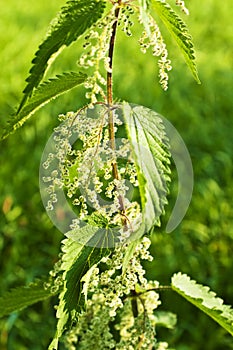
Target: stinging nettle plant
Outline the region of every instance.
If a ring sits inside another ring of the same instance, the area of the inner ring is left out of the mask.
[[[168,87],[168,73],[171,69],[171,63],[158,21],[162,22],[176,41],[195,79],[199,83],[192,40],[182,17],[164,0],[73,0],[66,3],[52,23],[49,33],[36,52],[19,107],[2,132],[3,139],[20,127],[37,110],[53,99],[79,85],[83,84],[89,104],[78,111],[59,116],[60,125],[55,128],[48,151],[43,154],[41,167],[42,197],[48,213],[58,227],[62,227],[65,237],[61,244],[60,258],[47,278],[36,281],[28,286],[12,290],[0,298],[0,315],[2,316],[58,294],[58,303],[56,307],[57,329],[48,349],[58,349],[60,341],[69,349],[168,349],[168,343],[156,340],[156,328],[159,324],[171,329],[177,324],[174,313],[157,311],[161,302],[158,294],[167,288],[179,294],[211,317],[233,335],[233,311],[207,287],[203,287],[180,272],[172,277],[170,286],[160,286],[159,282],[146,280],[142,261],[154,259],[149,252],[150,236],[160,221],[167,199],[170,168],[169,143],[162,120],[156,112],[127,102],[116,102],[118,97],[113,95],[114,53],[117,31],[121,30],[128,36],[132,36],[134,22],[138,21],[142,29],[138,47],[144,54],[148,49],[157,57],[160,83],[165,91]],[[61,50],[81,38],[83,43],[82,52],[78,60],[79,72],[66,72],[46,81],[42,80],[47,70]],[[70,221],[65,222],[65,208],[60,223],[56,216],[60,199],[61,190],[74,213]],[[176,0],[175,4],[187,15],[188,11],[183,1]]]

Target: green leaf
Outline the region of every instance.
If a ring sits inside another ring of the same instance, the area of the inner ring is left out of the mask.
[[[82,245],[76,241],[68,238],[63,241],[63,253],[61,270],[63,270],[64,288],[59,297],[59,304],[57,310],[57,316],[58,320],[56,333],[49,347],[49,350],[57,349],[60,338],[66,329],[69,329],[76,320],[77,313],[84,309],[85,305],[85,297],[82,293],[83,282],[82,278],[92,266],[96,264],[105,256],[110,255],[110,250],[106,248],[96,248],[101,245],[102,237],[99,237],[98,232],[98,227],[95,227],[96,236],[91,231],[92,238],[87,243],[87,245]]]
[[[39,47],[32,62],[33,64],[30,70],[30,74],[26,80],[27,84],[23,92],[24,96],[19,107],[18,112],[20,111],[25,104],[27,100],[31,95],[34,88],[38,86],[43,77],[45,72],[51,63],[54,55],[59,53],[64,46],[68,46],[73,42],[95,23],[101,17],[105,7],[105,1],[101,0],[72,0],[67,2],[53,22],[54,23],[51,28],[49,34]]]
[[[40,84],[38,88],[34,92],[32,96],[23,107],[18,114],[13,115],[7,124],[3,131],[1,138],[3,139],[23,125],[27,119],[28,119],[39,109],[52,100],[71,89],[81,84],[86,80],[87,77],[88,76],[82,73],[71,72],[67,73],[63,73],[62,75],[58,75],[54,78]]]
[[[118,238],[119,232],[119,227],[109,224],[107,220],[102,214],[94,212],[87,217],[87,223],[84,224],[84,226],[74,229],[66,233],[66,237],[70,238],[75,241],[82,245],[87,245],[96,247],[101,248],[110,248],[115,246],[116,242],[119,242]]]
[[[198,76],[197,69],[195,61],[195,54],[194,47],[191,36],[185,23],[182,19],[170,6],[165,0],[151,0],[152,6],[167,28],[175,40],[184,56],[186,63],[190,69],[196,81],[200,83],[199,77]]]
[[[131,105],[125,103],[123,109],[124,109],[123,113],[126,125],[128,135],[133,151],[133,155],[137,168],[138,181],[143,213],[143,223],[135,236],[138,237],[149,231],[154,225],[159,225],[160,221],[159,218],[164,211],[164,206],[167,202],[168,185],[170,169],[169,170],[170,159],[169,161],[168,141],[166,137],[162,120],[157,113],[143,106]]]
[[[173,275],[172,280],[172,289],[198,308],[204,312],[224,328],[233,336],[233,310],[231,306],[225,305],[223,300],[216,296],[216,293],[212,292],[209,287],[198,284],[188,276],[179,272],[179,273]]]
[[[32,283],[27,286],[18,287],[11,290],[1,297],[0,298],[0,317],[7,315],[13,312],[18,311],[26,307],[48,298],[54,295],[50,289],[44,289],[45,280],[37,280],[36,282]]]

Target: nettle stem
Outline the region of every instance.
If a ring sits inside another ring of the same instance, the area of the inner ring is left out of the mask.
[[[113,56],[115,44],[117,28],[120,11],[120,7],[117,7],[115,11],[115,20],[112,27],[112,34],[110,39],[109,52],[108,56],[109,58],[109,70],[107,73],[107,101],[109,105],[112,105],[113,101],[112,81],[112,77],[113,61]],[[118,1],[118,5],[120,6],[121,2],[122,1]]]
[[[113,112],[111,108],[113,104],[113,72],[112,74],[113,68],[113,56],[115,44],[117,28],[120,10],[119,6],[115,11],[115,20],[112,27],[112,34],[110,39],[109,52],[108,56],[109,60],[109,69],[107,73],[107,101],[109,108],[109,132],[110,144],[112,149],[115,150],[115,140],[114,123],[114,119]],[[113,174],[114,178],[119,179],[117,168],[115,163],[115,167],[113,169]]]
[[[113,151],[114,150],[116,149],[115,142],[114,119],[114,115],[112,107],[113,105],[113,58],[116,36],[118,23],[120,11],[121,0],[118,1],[118,6],[115,11],[115,20],[112,27],[112,32],[110,40],[108,58],[109,56],[109,70],[107,73],[107,103],[109,108],[108,112],[109,122],[109,133],[110,145]],[[112,164],[112,168],[113,176],[114,179],[119,180],[120,178],[118,171],[117,163],[115,159]],[[119,194],[118,201],[119,199],[120,209],[121,213],[124,215],[125,213],[124,198],[120,195]],[[126,228],[127,221],[126,218],[123,218],[122,222]]]

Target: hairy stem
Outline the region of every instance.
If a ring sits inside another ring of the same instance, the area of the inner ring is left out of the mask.
[[[109,58],[109,70],[107,73],[107,103],[112,106],[113,100],[112,82],[112,78],[113,60],[113,56],[115,44],[116,35],[118,22],[120,10],[120,7],[117,7],[115,11],[115,20],[112,27],[112,34],[110,39],[109,52],[108,56]],[[120,6],[121,1],[119,1],[118,3]]]
[[[115,143],[114,120],[114,116],[113,109],[111,108],[113,104],[113,76],[112,72],[113,68],[113,56],[115,44],[116,35],[119,16],[120,12],[120,8],[121,0],[119,0],[118,3],[119,7],[116,8],[115,13],[115,20],[112,27],[112,34],[110,40],[109,51],[108,55],[109,59],[109,70],[107,73],[107,101],[109,109],[108,113],[109,121],[109,133],[110,143],[112,150],[115,150]],[[113,161],[112,166],[112,170],[114,179],[119,180],[119,175],[116,161]],[[120,210],[123,214],[125,213],[125,209],[123,197],[120,195],[118,198],[120,206]],[[122,219],[125,227],[127,222],[126,218]]]

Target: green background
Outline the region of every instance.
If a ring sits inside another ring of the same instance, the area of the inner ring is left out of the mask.
[[[160,228],[153,234],[151,251],[155,258],[147,267],[149,278],[158,280],[163,284],[168,284],[173,273],[179,271],[185,272],[200,283],[208,285],[228,304],[233,304],[233,287],[232,283],[233,217],[232,205],[233,189],[232,183],[233,167],[232,157],[233,141],[233,98],[232,94],[233,78],[233,30],[232,21],[233,13],[232,0],[219,1],[213,0],[190,0],[186,2],[192,15],[185,19],[192,34],[196,49],[199,74],[202,84],[197,85],[187,68],[182,57],[173,41],[165,35],[174,70],[170,71],[169,91],[162,92],[157,77],[158,72],[155,58],[149,54],[140,53],[137,41],[138,32],[131,39],[119,32],[115,60],[115,97],[154,109],[172,122],[186,143],[192,159],[194,172],[194,189],[191,203],[184,219],[177,229],[170,234],[163,232],[173,207],[177,193],[177,176],[174,168],[167,212]],[[58,124],[57,115],[70,110],[75,110],[85,104],[85,90],[79,86],[69,94],[58,99],[36,114],[26,125],[0,144],[0,287],[0,295],[10,288],[28,283],[36,277],[47,274],[56,260],[62,235],[53,227],[41,203],[38,180],[39,165],[44,146],[54,127]],[[45,35],[49,23],[64,3],[60,0],[30,2],[26,0],[7,0],[1,5],[0,26],[0,61],[1,65],[0,82],[0,113],[1,123],[10,116],[21,97],[32,58],[39,44]],[[211,320],[172,292],[163,292],[161,309],[175,312],[178,317],[178,327],[172,331],[158,330],[158,338],[168,339],[171,347],[181,350],[198,350],[233,349],[232,337]],[[46,349],[55,329],[53,304],[47,301],[0,320],[0,350]],[[78,42],[63,52],[50,72],[51,76],[61,71],[77,70],[76,62],[80,51]]]

